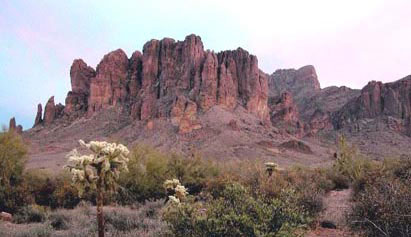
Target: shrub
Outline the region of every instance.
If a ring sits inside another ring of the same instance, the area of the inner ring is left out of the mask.
[[[14,221],[17,223],[40,223],[46,221],[47,217],[47,210],[43,207],[36,205],[29,205],[19,209],[19,210],[14,217]]]
[[[80,202],[81,200],[79,196],[78,191],[71,183],[71,180],[68,173],[66,172],[61,172],[57,177],[55,183],[56,183],[56,187],[53,192],[52,199],[52,203],[51,207],[54,208],[73,208],[77,206]],[[95,198],[90,198],[86,196],[82,198],[88,200],[95,200]]]
[[[400,237],[411,236],[411,179],[409,175],[411,164],[411,159],[390,159],[383,162],[375,163],[371,168],[364,170],[364,175],[362,179],[357,181],[354,186],[354,196],[355,204],[352,213],[348,216],[348,220],[354,229],[360,229],[364,231],[367,236],[398,236]]]
[[[27,195],[25,187],[23,187],[23,180],[22,176],[26,160],[25,157],[27,150],[21,137],[12,131],[6,132],[0,132],[0,210],[10,212],[14,212],[25,203],[27,203]]]
[[[66,214],[64,210],[57,210],[49,215],[49,217],[50,225],[56,230],[65,230],[69,229],[71,218]]]
[[[193,157],[186,157],[172,153],[163,153],[147,146],[137,145],[131,152],[128,167],[130,172],[122,174],[120,178],[119,184],[123,187],[117,200],[122,203],[131,203],[135,201],[144,201],[150,199],[159,199],[167,196],[163,187],[163,182],[167,179],[172,178],[176,178],[194,194],[200,192],[205,186],[208,179],[214,177],[218,174],[218,170],[211,162],[207,162],[197,155]]]
[[[367,236],[395,236],[402,237],[411,236],[411,178],[404,181],[393,178],[383,178],[375,182],[371,185],[367,185],[363,191],[357,194],[355,206],[353,208],[353,212],[348,219],[352,220],[353,227],[365,230]]]
[[[293,189],[295,193],[293,197],[293,205],[300,206],[305,209],[310,216],[315,217],[322,209],[322,199],[325,193],[334,187],[332,182],[328,179],[326,170],[322,169],[311,169],[296,166],[286,170],[278,170],[271,175],[267,174],[266,170],[264,166],[264,162],[254,162],[246,161],[244,162],[239,162],[229,165],[221,171],[222,175],[217,178],[213,179],[208,182],[207,191],[214,197],[218,197],[228,184],[234,181],[248,187],[253,195],[263,195],[268,198],[280,198],[284,190]]]
[[[169,223],[172,234],[176,236],[275,236],[280,233],[284,236],[293,236],[294,231],[299,228],[310,222],[310,219],[302,209],[288,202],[289,199],[293,194],[291,189],[283,193],[283,198],[267,198],[262,195],[253,195],[249,189],[238,183],[233,183],[226,186],[217,198],[214,198],[205,203],[195,202],[193,200],[177,205],[169,205],[164,214],[164,219]]]

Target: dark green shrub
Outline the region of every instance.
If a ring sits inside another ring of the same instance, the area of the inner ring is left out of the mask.
[[[21,137],[12,131],[6,132],[0,132],[0,210],[13,213],[20,207],[29,201],[27,197],[27,193],[23,183],[23,171],[25,166],[27,149],[26,148]]]
[[[119,192],[118,201],[122,203],[131,203],[137,201],[142,201],[150,199],[157,199],[164,198],[166,194],[162,183],[167,179],[176,178],[191,191],[189,192],[193,194],[200,192],[205,186],[208,179],[217,175],[218,171],[216,167],[211,163],[204,160],[199,156],[187,157],[172,153],[168,154],[160,152],[152,148],[145,146],[137,146],[131,151],[130,160],[128,164],[129,172],[121,175],[119,183],[122,187]]]
[[[292,236],[295,230],[309,223],[310,219],[303,209],[291,204],[289,201],[294,194],[292,190],[284,191],[281,198],[267,198],[261,195],[254,196],[251,191],[238,183],[233,183],[226,186],[219,196],[204,203],[195,202],[191,201],[177,205],[170,204],[164,214],[164,219],[169,223],[172,234],[176,236],[275,236],[280,233],[284,236]]]
[[[47,210],[43,207],[36,205],[30,205],[20,208],[18,211],[14,216],[13,218],[14,222],[19,223],[38,223],[45,222],[47,218]]]

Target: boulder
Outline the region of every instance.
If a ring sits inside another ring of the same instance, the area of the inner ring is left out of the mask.
[[[14,221],[13,220],[12,214],[5,212],[1,212],[0,215],[0,221],[10,222]]]

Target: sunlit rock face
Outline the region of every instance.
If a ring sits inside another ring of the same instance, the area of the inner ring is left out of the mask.
[[[121,48],[105,55],[95,70],[87,65],[83,60],[79,59],[74,60],[70,72],[72,90],[67,95],[64,107],[54,104],[54,97],[50,98],[45,108],[44,119],[41,115],[43,109],[39,106],[35,126],[42,124],[51,124],[56,118],[64,118],[70,120],[83,116],[90,117],[102,110],[113,107],[118,107],[128,112],[133,119],[144,120],[155,118],[171,118],[174,124],[180,126],[182,131],[189,131],[200,127],[196,117],[198,113],[204,112],[216,105],[220,105],[228,110],[232,110],[241,105],[250,113],[265,121],[269,121],[269,110],[267,104],[267,76],[259,70],[257,58],[241,48],[217,53],[205,50],[200,37],[195,35],[188,35],[183,42],[167,38],[160,40],[151,40],[144,45],[142,53],[135,51],[129,59]]]

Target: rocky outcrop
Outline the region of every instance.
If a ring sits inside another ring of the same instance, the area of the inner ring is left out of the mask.
[[[319,83],[315,68],[311,64],[303,67],[296,70],[294,69],[281,69],[276,71],[270,76],[268,81],[269,91],[269,96],[278,96],[282,93],[286,91],[290,92],[294,97],[295,100],[305,97],[310,96],[320,91],[320,83]]]
[[[392,120],[400,119],[404,125],[402,129],[397,129],[408,133],[410,129],[411,109],[411,76],[408,76],[396,82],[389,83],[385,83],[373,81],[369,82],[361,91],[361,95],[352,100],[348,103],[340,110],[333,115],[333,122],[335,127],[339,129],[349,124],[355,123],[359,120],[365,119],[386,118],[391,117]],[[396,123],[395,127],[398,127],[400,123]]]
[[[122,49],[118,49],[104,56],[104,57],[97,67],[96,72],[96,76],[90,79],[90,96],[88,100],[88,113],[90,115],[97,111],[125,102],[128,94],[127,88],[128,80],[128,64],[129,64],[127,56]]]
[[[318,133],[319,131],[324,130],[329,130],[333,129],[333,128],[329,112],[325,112],[321,109],[317,109],[312,115],[309,121],[306,125],[305,127],[305,131],[306,135],[314,135]]]
[[[167,38],[160,40],[152,40],[146,43],[143,48],[143,54],[136,50],[129,60],[126,54],[120,48],[104,56],[95,71],[80,59],[74,61],[70,71],[72,89],[67,96],[63,113],[60,107],[54,105],[54,99],[50,99],[45,108],[44,124],[51,124],[57,118],[76,118],[86,113],[89,117],[102,110],[112,107],[117,107],[129,114],[132,119],[145,120],[156,118],[164,118],[171,119],[181,132],[188,132],[201,127],[196,117],[198,113],[205,112],[215,105],[220,105],[231,111],[237,106],[243,106],[247,111],[263,120],[269,120],[269,110],[267,104],[267,76],[259,70],[257,58],[241,48],[236,50],[224,51],[217,54],[211,51],[205,51],[200,37],[195,35],[188,35],[183,42]],[[40,115],[36,120],[35,126],[42,123]]]
[[[52,96],[48,101],[46,104],[45,108],[44,117],[44,121],[43,121],[45,125],[49,125],[50,124],[54,121],[56,112],[55,104],[54,100],[54,96]]]
[[[90,84],[91,78],[95,77],[95,73],[94,69],[88,66],[84,61],[80,59],[74,60],[70,70],[71,85],[72,89],[68,94],[66,98],[65,103],[64,114],[70,117],[75,118],[80,116],[86,112],[88,108],[88,100],[90,93]]]
[[[280,121],[283,122],[295,123],[299,121],[299,115],[298,110],[296,106],[293,101],[292,95],[288,92],[283,92],[279,98],[270,98],[269,104],[270,106],[271,116],[271,120],[274,124]]]
[[[38,103],[37,110],[37,111],[33,127],[37,127],[36,126],[41,124],[43,122],[42,115],[43,111],[42,113],[42,107],[41,102],[39,105]]]
[[[270,97],[268,104],[270,109],[270,118],[273,125],[281,128],[285,128],[287,132],[300,137],[304,135],[304,124],[300,120],[298,109],[296,105],[293,100],[291,93],[287,92],[283,92],[280,97]]]
[[[12,222],[13,221],[13,217],[12,214],[5,212],[1,212],[0,215],[0,221],[8,222]]]
[[[330,115],[343,107],[348,102],[360,94],[359,90],[355,90],[345,87],[329,87],[321,89],[314,66],[305,66],[297,70],[293,69],[284,69],[278,70],[268,77],[268,85],[269,103],[271,107],[277,102],[282,93],[286,92],[290,94],[293,99],[293,106],[289,106],[288,118],[294,114],[298,114],[298,120],[294,115],[294,123],[288,123],[287,125],[293,127],[292,132],[301,136],[309,135],[313,135],[324,129],[328,130],[333,128]],[[273,115],[271,118],[274,124],[282,119],[277,118],[273,120]],[[272,108],[271,114],[275,114],[276,108]],[[283,118],[287,121],[287,115]]]
[[[16,125],[16,121],[14,116],[13,118],[10,119],[9,126],[9,131],[13,131],[17,133],[17,134],[21,134],[23,132],[23,128],[22,125]]]
[[[44,123],[44,125],[48,125],[52,124],[55,119],[60,118],[63,116],[64,108],[64,106],[60,103],[56,105],[55,106],[54,97],[53,95],[48,101],[45,107],[44,118],[42,123]]]
[[[15,130],[16,128],[16,121],[14,117],[10,119],[9,126],[9,130]]]

